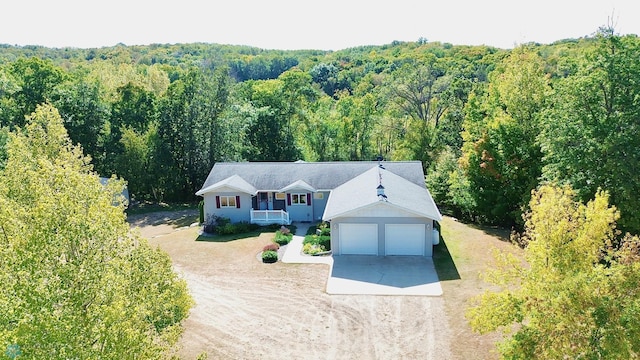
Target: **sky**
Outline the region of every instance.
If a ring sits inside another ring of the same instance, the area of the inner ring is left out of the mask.
[[[135,45],[189,43],[198,42],[253,46],[265,49],[295,50],[300,49],[339,50],[357,46],[389,44],[393,41],[416,41],[421,38],[458,45],[487,45],[508,49],[524,43],[535,42],[546,44],[559,40],[592,35],[600,27],[611,23],[619,34],[640,34],[640,0],[538,0],[534,1],[506,0],[371,0],[367,1],[343,0],[176,0],[16,0],[0,5],[0,44],[87,48],[106,47],[118,44]]]

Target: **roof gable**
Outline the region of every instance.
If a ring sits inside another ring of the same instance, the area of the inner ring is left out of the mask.
[[[303,190],[312,192],[316,192],[317,190],[303,180],[298,180],[280,189],[279,188],[279,192],[286,192],[292,190]]]
[[[386,206],[436,220],[442,220],[441,215],[430,194],[424,185],[420,186],[385,169],[374,167],[333,190],[328,200],[322,220],[330,220],[337,217],[347,216],[363,209],[382,203]],[[379,185],[384,185],[385,198],[378,197],[377,190]]]
[[[223,190],[228,191],[229,189],[235,191],[246,193],[253,195],[253,194],[257,193],[257,189],[246,181],[241,177],[237,175],[233,175],[229,177],[203,188],[195,194],[201,196],[207,193],[214,192],[218,192]]]

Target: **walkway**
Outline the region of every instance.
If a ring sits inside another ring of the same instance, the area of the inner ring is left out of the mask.
[[[332,256],[313,256],[307,255],[302,252],[304,236],[305,236],[309,228],[313,224],[307,223],[295,223],[296,231],[292,239],[287,246],[285,253],[282,258],[282,263],[315,263],[333,265],[333,260]]]

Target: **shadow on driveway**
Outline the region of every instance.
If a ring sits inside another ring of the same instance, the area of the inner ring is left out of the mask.
[[[407,295],[438,296],[442,295],[442,289],[432,259],[419,256],[386,256],[342,255],[333,257],[333,267],[327,283],[327,293],[332,294],[396,295]]]

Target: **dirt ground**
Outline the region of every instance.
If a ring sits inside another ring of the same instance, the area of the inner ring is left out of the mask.
[[[313,264],[262,264],[256,257],[264,245],[271,243],[272,233],[264,233],[256,237],[225,242],[197,241],[199,228],[188,226],[197,219],[195,210],[130,217],[129,221],[154,245],[158,245],[170,255],[176,269],[185,279],[196,303],[186,323],[178,354],[183,359],[195,359],[199,354],[206,353],[209,359],[495,359],[493,352],[495,336],[482,336],[472,333],[463,315],[470,297],[481,292],[486,286],[478,278],[478,273],[491,264],[489,254],[492,248],[511,248],[493,234],[457,222],[449,218],[443,220],[443,235],[446,241],[434,257],[439,273],[444,293],[442,297],[328,295],[324,291],[329,269],[327,265]]]

